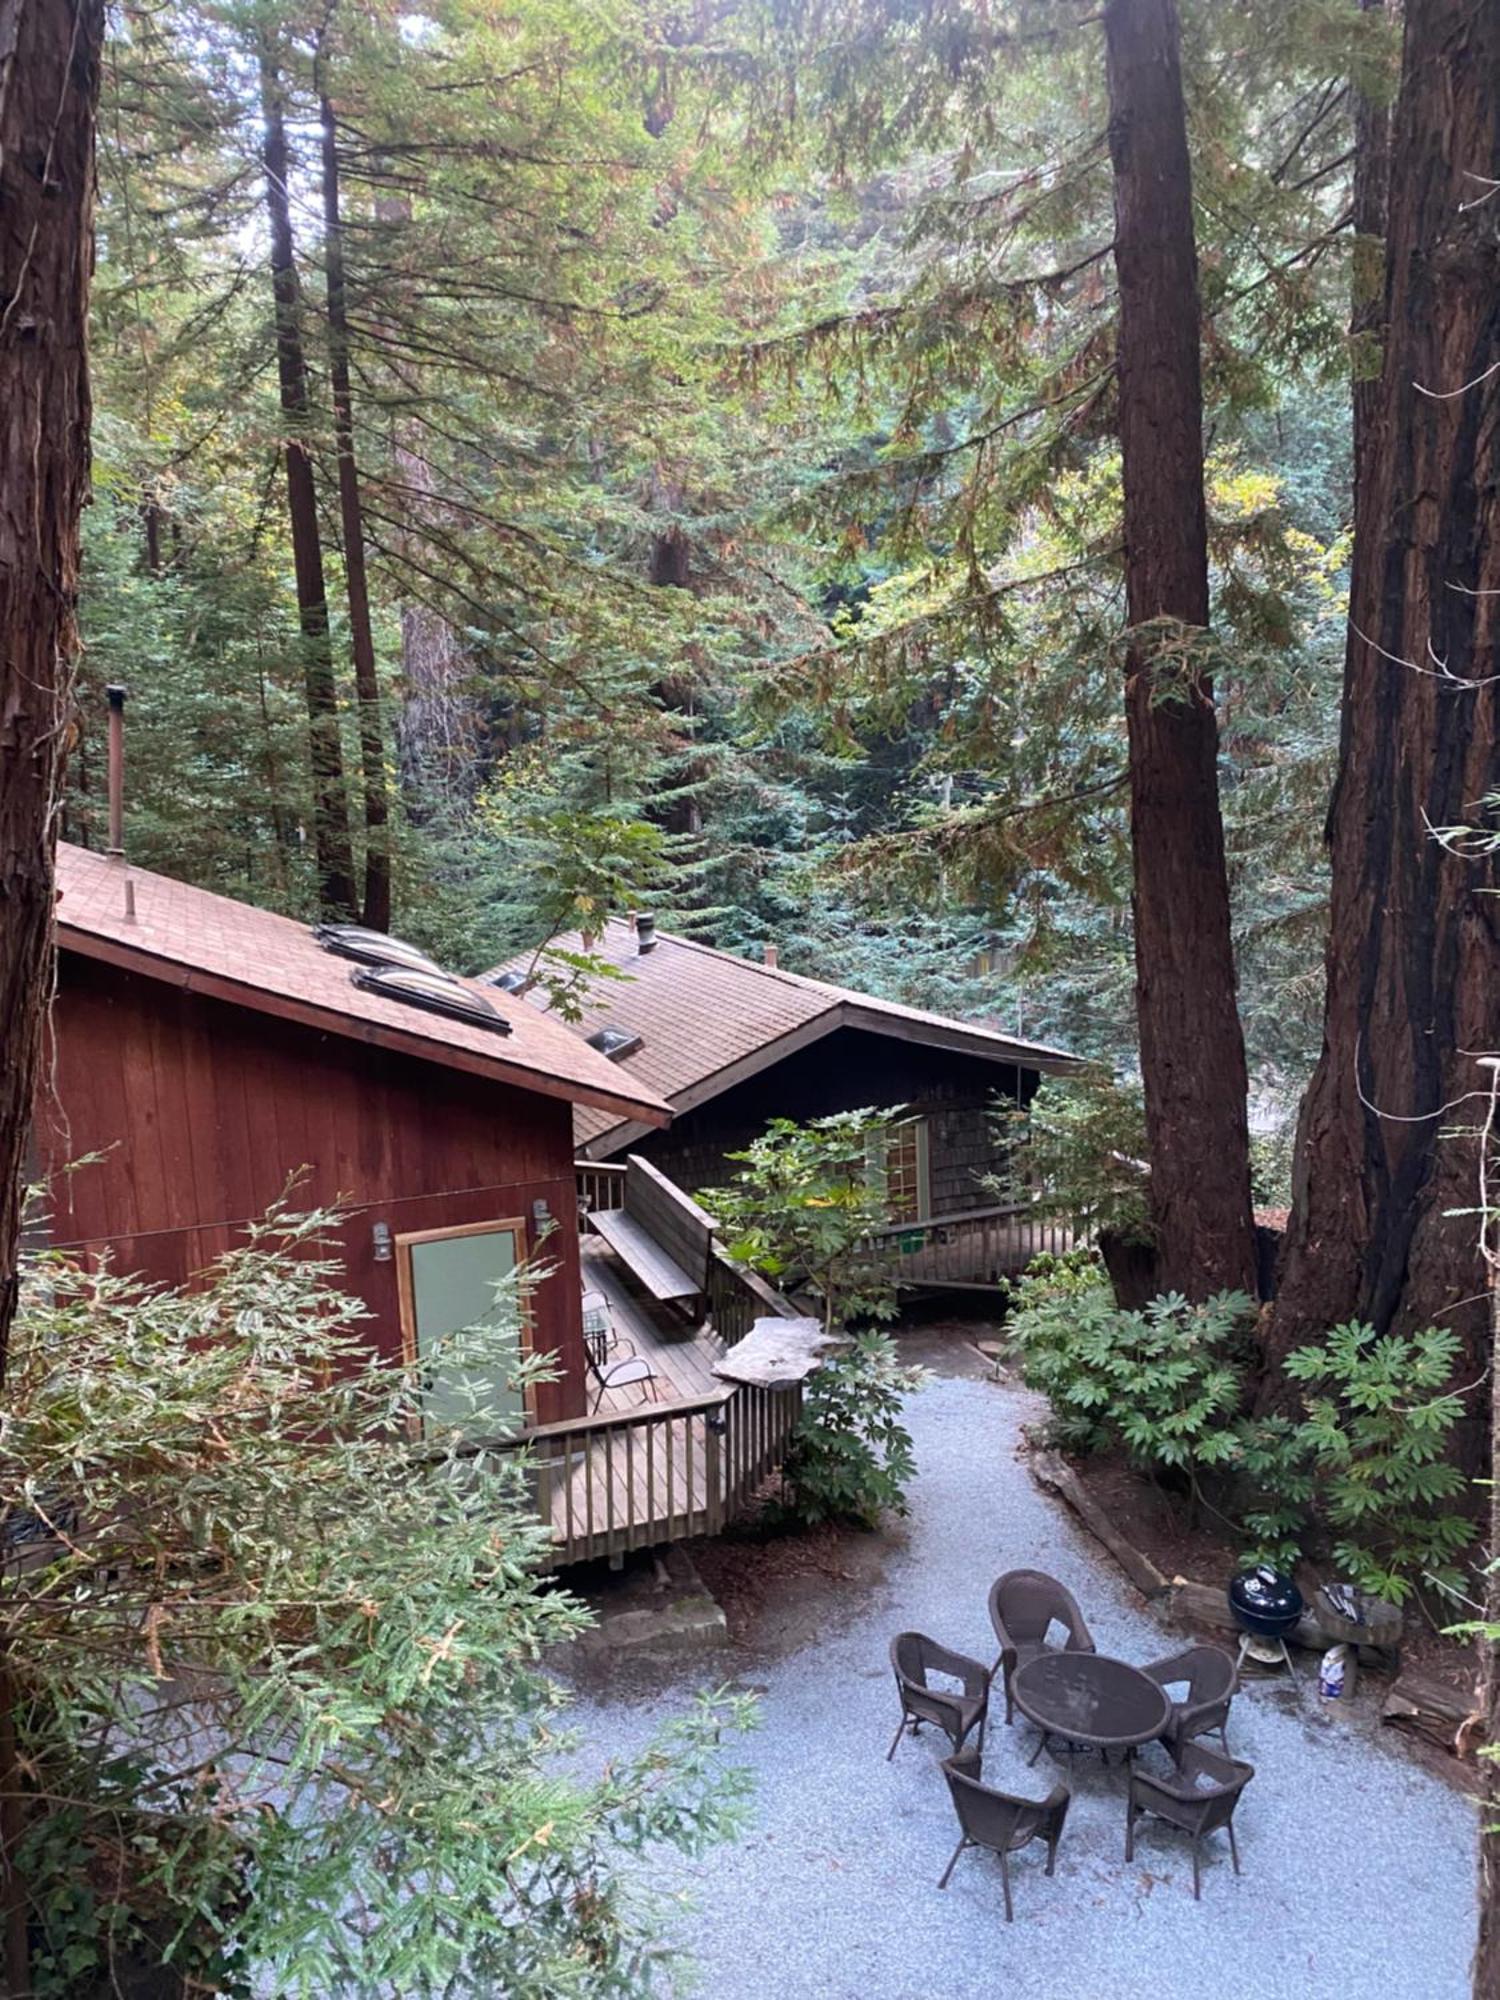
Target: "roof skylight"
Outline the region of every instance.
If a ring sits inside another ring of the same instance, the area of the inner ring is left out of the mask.
[[[588,1044],[613,1061],[620,1062],[643,1047],[643,1036],[638,1032],[614,1025],[607,1025],[586,1036]]]
[[[440,971],[402,965],[384,965],[355,967],[350,974],[351,982],[361,989],[504,1035],[512,1034],[511,1025],[486,998]]]
[[[406,967],[446,977],[442,967],[418,948],[383,932],[349,924],[324,923],[314,927],[314,935],[326,950],[367,965]]]
[[[510,993],[522,993],[530,982],[527,973],[518,969],[511,969],[491,975],[484,982],[502,991]]]

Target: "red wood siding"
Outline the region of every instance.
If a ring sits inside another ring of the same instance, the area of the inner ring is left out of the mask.
[[[288,1023],[65,953],[54,1017],[55,1060],[39,1106],[39,1148],[52,1182],[52,1240],[113,1249],[117,1268],[180,1284],[233,1242],[242,1223],[264,1212],[299,1167],[308,1168],[298,1206],[356,1205],[341,1232],[349,1289],[367,1302],[382,1351],[402,1352],[395,1265],[373,1260],[372,1225],[383,1220],[395,1234],[523,1215],[533,1252],[540,1236],[532,1205],[541,1200],[557,1223],[539,1257],[555,1270],[536,1287],[533,1312],[535,1345],[557,1354],[561,1379],[538,1390],[538,1419],[547,1422],[583,1413],[585,1399],[570,1105]],[[107,1157],[65,1176],[56,1170],[95,1151]]]

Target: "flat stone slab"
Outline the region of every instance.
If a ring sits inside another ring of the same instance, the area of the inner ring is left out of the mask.
[[[817,1318],[770,1316],[756,1319],[748,1335],[714,1365],[714,1374],[726,1381],[776,1390],[800,1384],[819,1367],[827,1354],[845,1345],[843,1336],[828,1336]]]
[[[648,1558],[636,1555],[623,1572],[596,1583],[584,1594],[598,1622],[571,1643],[585,1656],[602,1657],[625,1653],[673,1653],[711,1650],[727,1643],[727,1623],[723,1609],[711,1595],[685,1551],[673,1545]],[[551,1664],[562,1669],[569,1647],[554,1648]]]

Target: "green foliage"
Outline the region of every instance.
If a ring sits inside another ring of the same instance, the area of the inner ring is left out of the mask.
[[[1171,1471],[1194,1483],[1233,1460],[1235,1445],[1232,1423],[1240,1398],[1241,1376],[1235,1356],[1252,1303],[1241,1294],[1224,1293],[1196,1306],[1174,1293],[1155,1299],[1141,1312],[1119,1309],[1100,1271],[1074,1254],[1023,1280],[1011,1326],[1027,1383],[1049,1397],[1059,1440],[1074,1449],[1091,1450],[1116,1442],[1144,1469]]]
[[[1248,1557],[1292,1561],[1305,1544],[1315,1518],[1331,1533],[1338,1570],[1378,1597],[1401,1603],[1423,1582],[1453,1592],[1463,1584],[1458,1559],[1474,1537],[1473,1523],[1451,1506],[1467,1489],[1463,1474],[1447,1455],[1463,1403],[1448,1386],[1458,1351],[1457,1337],[1441,1329],[1386,1337],[1354,1322],[1292,1352],[1286,1372],[1302,1386],[1303,1413],[1250,1418],[1240,1415],[1255,1356],[1245,1333],[1252,1302],[1229,1293],[1192,1308],[1173,1295],[1153,1300],[1143,1312],[1121,1311],[1095,1258],[1077,1251],[1035,1260],[1014,1291],[1013,1331],[1027,1383],[1049,1397],[1054,1435],[1067,1448],[1082,1452],[1119,1448],[1151,1475],[1171,1475],[1237,1525]]]
[[[18,1680],[27,1892],[34,1911],[37,1991],[81,1993],[116,1968],[166,1961],[227,1993],[578,1996],[655,1992],[670,1978],[644,1870],[627,1859],[665,1843],[691,1852],[732,1827],[743,1780],[717,1762],[722,1732],[746,1720],[742,1701],[706,1697],[647,1748],[590,1776],[566,1733],[563,1692],[538,1665],[543,1649],[577,1635],[587,1614],[541,1573],[546,1534],[530,1512],[523,1459],[481,1447],[496,1425],[481,1391],[461,1430],[422,1426],[417,1376],[374,1357],[318,1243],[333,1218],[276,1212],[181,1294],[45,1253],[30,1264],[11,1351],[0,1499],[9,1545],[27,1551],[0,1587],[0,1637]],[[452,1356],[484,1380],[520,1373],[512,1296],[491,1328],[463,1335]]]
[[[821,1304],[825,1328],[831,1331],[895,1317],[896,1295],[890,1264],[871,1237],[889,1218],[881,1163],[886,1136],[896,1112],[859,1109],[800,1123],[788,1118],[774,1118],[747,1149],[728,1156],[741,1164],[730,1186],[705,1191],[703,1198],[722,1223],[727,1254],[759,1271],[786,1291],[803,1292]]]
[[[907,1513],[906,1491],[916,1469],[912,1438],[900,1420],[904,1397],[919,1381],[917,1372],[901,1367],[891,1337],[873,1329],[856,1335],[845,1349],[824,1363],[806,1382],[802,1419],[785,1462],[783,1509],[804,1526],[848,1520],[873,1530],[886,1512]]]
[[[986,1183],[1002,1199],[1017,1191],[1017,1183],[1042,1192],[1089,1234],[1110,1231],[1127,1241],[1151,1241],[1146,1191],[1144,1106],[1139,1086],[1121,1084],[1101,1072],[1090,1072],[1073,1080],[1045,1079],[1027,1111],[1003,1108],[997,1114],[1003,1139],[1013,1140],[1014,1152],[1009,1175]]]
[[[1316,1470],[1319,1505],[1337,1536],[1335,1554],[1342,1569],[1369,1592],[1398,1603],[1409,1597],[1417,1580],[1457,1594],[1464,1585],[1457,1559],[1474,1538],[1473,1522],[1444,1504],[1462,1499],[1468,1488],[1463,1473],[1446,1455],[1454,1426],[1464,1413],[1461,1398],[1449,1387],[1460,1348],[1456,1334],[1431,1327],[1411,1335],[1381,1334],[1354,1321],[1335,1328],[1322,1343],[1301,1346],[1287,1358],[1287,1375],[1302,1385],[1306,1415],[1299,1441]]]
[[[893,1113],[865,1109],[810,1121],[774,1119],[748,1149],[730,1156],[742,1164],[733,1184],[703,1196],[721,1219],[726,1253],[792,1291],[821,1302],[825,1332],[842,1333],[860,1326],[847,1346],[808,1378],[802,1419],[785,1465],[785,1510],[805,1525],[846,1518],[872,1527],[886,1510],[905,1512],[905,1490],[915,1470],[911,1438],[900,1422],[901,1402],[920,1376],[900,1366],[892,1340],[868,1325],[895,1317],[896,1295],[890,1267],[871,1237],[888,1219],[882,1160]]]

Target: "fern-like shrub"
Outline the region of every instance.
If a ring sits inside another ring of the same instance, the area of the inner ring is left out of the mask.
[[[1011,1327],[1026,1382],[1049,1398],[1054,1440],[1075,1453],[1119,1449],[1152,1477],[1170,1476],[1239,1533],[1245,1558],[1294,1562],[1316,1524],[1326,1531],[1339,1570],[1375,1596],[1401,1604],[1423,1582],[1447,1592],[1462,1589],[1461,1557],[1474,1538],[1474,1525],[1458,1505],[1468,1483],[1447,1453],[1463,1402],[1450,1386],[1459,1343],[1447,1330],[1383,1336],[1355,1322],[1293,1352],[1286,1371],[1301,1387],[1303,1408],[1297,1415],[1242,1416],[1254,1353],[1248,1337],[1251,1301],[1229,1292],[1193,1307],[1177,1294],[1160,1297],[1140,1311],[1121,1310],[1093,1253],[1075,1251],[1037,1259],[1014,1289]]]
[[[1198,1306],[1177,1294],[1162,1295],[1137,1312],[1119,1309],[1101,1269],[1081,1252],[1039,1261],[1018,1288],[1018,1308],[1010,1322],[1026,1382],[1049,1397],[1057,1441],[1074,1450],[1094,1450],[1120,1445],[1135,1464],[1150,1472],[1173,1471],[1194,1485],[1205,1471],[1231,1465],[1237,1449],[1233,1424],[1242,1392],[1244,1327],[1252,1306],[1243,1294],[1225,1292]]]
[[[1410,1335],[1382,1334],[1356,1321],[1335,1328],[1322,1343],[1302,1346],[1287,1359],[1287,1372],[1302,1386],[1306,1415],[1298,1437],[1316,1478],[1320,1511],[1335,1534],[1334,1553],[1343,1571],[1372,1594],[1399,1604],[1409,1598],[1418,1579],[1455,1595],[1465,1587],[1458,1559],[1475,1537],[1474,1523],[1452,1505],[1467,1491],[1468,1481],[1447,1455],[1453,1428],[1463,1414],[1461,1397],[1450,1387],[1460,1347],[1456,1334],[1432,1327]]]
[[[784,1467],[784,1511],[804,1526],[843,1520],[874,1529],[885,1512],[907,1513],[906,1491],[915,1473],[913,1440],[900,1419],[904,1397],[918,1379],[916,1371],[901,1367],[892,1340],[882,1333],[866,1331],[809,1377],[805,1388],[803,1413]]]

